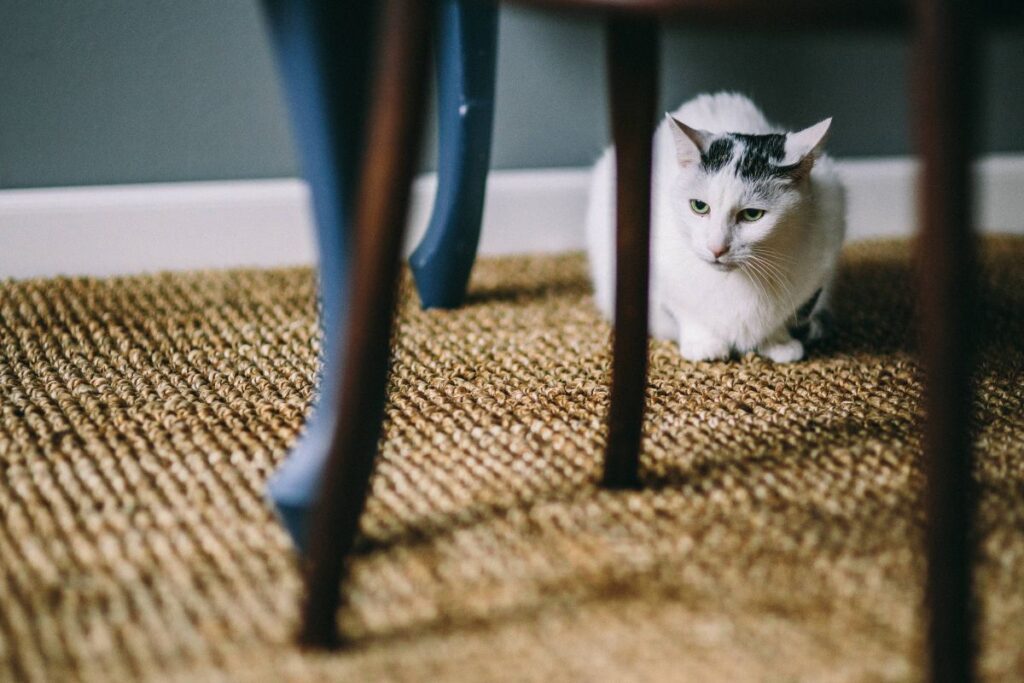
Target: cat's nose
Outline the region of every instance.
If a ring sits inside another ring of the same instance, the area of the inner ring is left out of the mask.
[[[719,245],[717,246],[710,246],[709,249],[715,258],[716,260],[720,258],[729,252],[730,246],[728,245]]]

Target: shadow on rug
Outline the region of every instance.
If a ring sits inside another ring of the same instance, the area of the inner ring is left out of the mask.
[[[300,587],[289,543],[262,500],[264,483],[299,431],[314,391],[317,343],[314,280],[309,269],[176,274],[103,280],[66,279],[0,283],[0,678],[10,680],[230,679],[235,680],[904,680],[919,677],[922,493],[911,277],[906,244],[886,241],[847,248],[837,295],[837,335],[801,363],[779,367],[752,355],[730,363],[687,363],[666,342],[653,342],[643,460],[644,491],[617,494],[596,490],[608,397],[609,327],[595,314],[581,255],[481,260],[468,304],[458,311],[420,311],[407,279],[397,328],[385,432],[342,626],[358,645],[337,655],[305,655],[291,645]],[[974,420],[977,433],[982,665],[988,681],[1024,678],[1024,257],[1024,239],[994,238],[986,243],[978,335],[981,346]]]

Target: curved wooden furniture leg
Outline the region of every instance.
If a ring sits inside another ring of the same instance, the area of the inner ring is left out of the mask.
[[[972,404],[970,374],[974,249],[971,227],[970,161],[972,149],[975,70],[974,19],[968,0],[917,0],[915,120],[923,164],[919,197],[921,227],[917,242],[921,320],[921,347],[925,378],[925,404],[924,447],[928,483],[927,576],[928,637],[930,681],[970,681],[974,676],[974,621],[971,590],[973,496],[969,418]]]
[[[304,176],[310,185],[317,232],[321,317],[323,332],[321,379],[318,398],[303,434],[268,485],[268,494],[300,551],[305,547],[307,517],[318,489],[320,476],[337,424],[346,312],[350,255],[350,225],[362,146],[374,11],[372,3],[341,3],[330,0],[264,0],[264,7],[280,68]]]
[[[423,308],[451,308],[461,305],[478,246],[490,154],[494,105],[495,63],[497,44],[497,8],[495,4],[476,0],[443,0],[440,4],[440,37],[437,57],[439,133],[438,185],[432,215],[426,234],[409,259]]]
[[[652,140],[657,99],[658,33],[654,19],[611,15],[606,31],[612,126],[616,155],[616,291],[612,389],[603,482],[609,488],[639,488],[638,466],[647,374],[649,249]]]
[[[433,3],[422,0],[390,0],[385,3],[377,55],[378,64],[365,158],[358,191],[351,300],[338,425],[333,437],[311,523],[305,576],[306,592],[300,641],[308,646],[329,647],[338,644],[337,617],[345,571],[345,561],[352,548],[368,492],[382,421],[399,262],[412,178],[418,154],[427,71],[428,47],[435,14]]]

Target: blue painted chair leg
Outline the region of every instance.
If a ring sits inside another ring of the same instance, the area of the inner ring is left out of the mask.
[[[410,264],[424,308],[452,308],[462,304],[470,272],[476,257],[490,154],[494,101],[495,63],[497,40],[497,6],[476,0],[445,0],[440,3],[440,36],[437,53],[439,129],[438,187],[433,212],[426,234],[410,258]]]
[[[345,313],[348,302],[350,262],[350,226],[362,148],[367,96],[374,3],[327,0],[264,0],[264,6],[283,80],[303,172],[310,185],[317,230],[321,322],[323,335],[319,395],[302,436],[269,484],[269,495],[300,552],[305,548],[307,514],[316,499],[322,471],[337,424],[344,347]]]

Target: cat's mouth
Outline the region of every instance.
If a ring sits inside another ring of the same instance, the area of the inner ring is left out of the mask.
[[[731,254],[722,255],[725,257],[716,257],[710,254],[694,248],[694,252],[698,259],[712,268],[720,272],[729,272],[737,269],[742,265],[743,259]]]
[[[708,265],[721,272],[727,272],[737,269],[740,263],[735,262],[726,262],[715,260],[713,261],[707,261]]]

